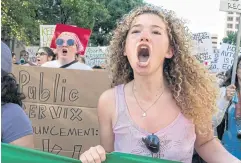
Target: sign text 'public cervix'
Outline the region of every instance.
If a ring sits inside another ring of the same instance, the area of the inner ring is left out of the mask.
[[[13,72],[19,82],[20,90],[25,94],[26,98],[23,104],[23,108],[30,119],[33,127],[35,147],[36,149],[62,155],[75,158],[78,158],[80,154],[91,147],[99,144],[99,135],[98,128],[99,128],[96,108],[99,97],[104,91],[108,89],[110,85],[107,72],[103,71],[102,72],[85,70],[73,70],[54,68],[33,67],[14,65]]]

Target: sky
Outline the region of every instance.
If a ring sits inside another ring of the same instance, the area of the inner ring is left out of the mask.
[[[200,32],[208,32],[212,34],[218,34],[218,38],[220,43],[224,36],[225,22],[226,17],[225,16],[226,12],[220,11],[219,10],[220,0],[145,0],[145,2],[153,4],[158,6],[162,6],[167,9],[172,10],[176,12],[177,16],[185,19],[189,21],[188,27],[190,28],[193,33]]]

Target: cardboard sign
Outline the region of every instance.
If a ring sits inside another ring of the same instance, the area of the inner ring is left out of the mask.
[[[105,67],[106,67],[106,51],[107,47],[89,47],[86,49],[85,58],[86,64],[92,67],[96,66]]]
[[[29,54],[29,61],[35,63],[36,61],[36,54],[39,48],[38,46],[26,46],[25,49]]]
[[[34,134],[35,148],[39,150],[45,151],[74,158],[78,158],[81,153],[87,150],[92,146],[98,145],[99,143],[98,121],[96,108],[100,95],[109,88],[110,82],[106,71],[86,71],[49,68],[22,66],[14,65],[13,72],[16,77],[20,87],[20,91],[24,92],[26,98],[23,107],[26,113],[32,122]]]
[[[193,39],[193,43],[194,49],[193,47],[193,52],[195,56],[201,63],[205,62],[209,62],[213,61],[214,58],[212,45],[212,41],[210,33],[204,32],[200,33],[197,33],[193,34],[192,41]]]
[[[234,58],[235,52],[236,47],[232,45],[223,43],[220,49],[219,53],[219,57],[217,62],[217,66],[220,72],[221,71],[226,71],[230,69],[232,67]],[[241,52],[241,50],[239,54],[240,56]]]
[[[51,41],[52,40],[56,25],[40,25],[40,47],[50,47]]]

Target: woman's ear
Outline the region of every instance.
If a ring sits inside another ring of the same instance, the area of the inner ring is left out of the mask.
[[[48,56],[48,61],[52,61],[53,57],[54,56]]]
[[[174,49],[171,47],[170,47],[165,57],[169,59],[173,57],[174,53]]]

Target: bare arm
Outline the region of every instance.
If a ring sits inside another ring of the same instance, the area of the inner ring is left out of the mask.
[[[25,136],[13,141],[14,142],[10,142],[10,144],[11,144],[24,147],[30,148],[34,148],[34,146],[33,135],[29,135]]]
[[[113,89],[110,89],[103,93],[100,98],[99,101],[97,111],[98,109],[98,113],[100,132],[100,136],[101,146],[99,145],[95,146],[97,147],[92,147],[88,150],[83,153],[80,157],[81,162],[84,163],[94,163],[92,162],[99,163],[105,161],[106,157],[106,153],[109,153],[114,151],[114,135],[112,127],[116,120],[115,120],[116,115],[115,102],[115,94]]]
[[[204,136],[197,133],[197,138],[195,144],[195,148],[198,153],[206,162],[211,163],[241,163],[239,160],[232,155],[223,147],[221,143],[217,141],[214,137],[213,132],[209,131],[208,135]],[[210,122],[210,126],[212,125]]]
[[[112,127],[113,117],[115,117],[115,94],[113,89],[109,89],[111,90],[108,90],[102,94],[99,100],[98,107],[98,113],[100,129],[100,136],[101,144],[107,153],[108,152],[113,152],[114,150],[114,136]]]

